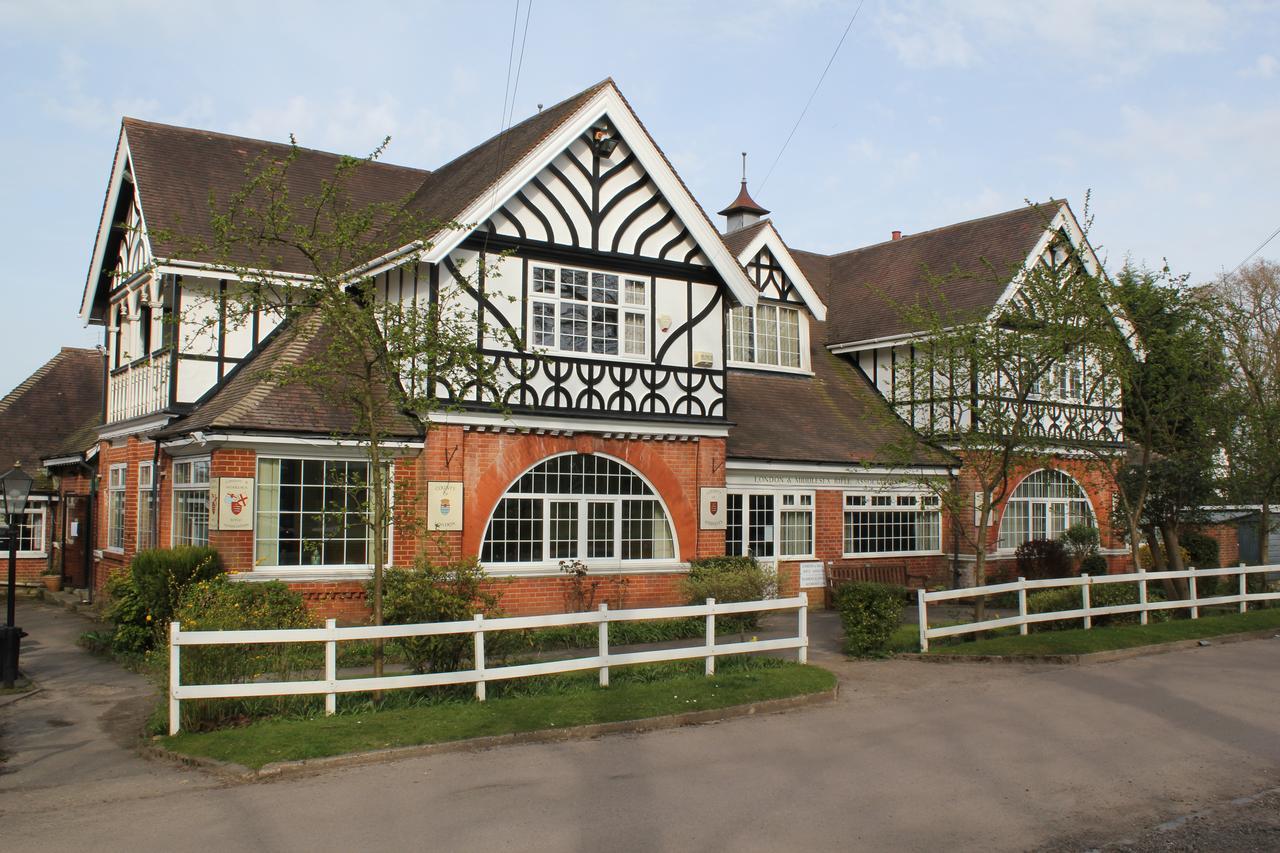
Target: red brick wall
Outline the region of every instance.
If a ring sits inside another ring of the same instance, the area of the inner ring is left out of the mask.
[[[1224,523],[1226,524],[1204,525],[1198,527],[1199,532],[1216,540],[1219,546],[1219,565],[1223,567],[1237,566],[1240,562],[1239,537],[1236,523]]]
[[[254,565],[254,530],[234,531],[214,530],[212,523],[209,535],[210,545],[219,551],[225,568],[229,571],[250,571]],[[221,449],[211,452],[210,478],[232,477],[256,479],[257,465],[257,453],[250,449]],[[219,506],[218,511],[226,511],[225,506]],[[256,508],[256,495],[253,503]]]

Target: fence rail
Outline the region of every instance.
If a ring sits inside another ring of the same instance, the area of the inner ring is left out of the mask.
[[[609,667],[704,658],[706,675],[714,675],[716,657],[751,652],[795,650],[800,663],[808,662],[807,597],[802,594],[792,598],[761,601],[718,603],[709,598],[703,605],[619,610],[610,610],[602,603],[596,611],[538,616],[489,618],[479,614],[469,621],[338,628],[331,618],[324,628],[262,630],[183,631],[179,622],[171,622],[169,641],[169,732],[176,735],[180,729],[180,704],[183,700],[324,694],[326,715],[335,714],[337,694],[474,683],[478,701],[486,701],[486,682],[597,669],[601,687],[609,686]],[[181,649],[185,646],[202,646],[281,643],[325,643],[324,679],[188,685],[181,684]],[[443,635],[471,635],[473,639],[473,668],[469,670],[369,677],[338,678],[337,649],[338,642]],[[491,667],[485,661],[485,634],[504,631],[593,624],[598,626],[597,654],[585,657]],[[705,636],[702,645],[619,653],[609,651],[609,625],[615,622],[705,617]],[[796,636],[761,641],[717,643],[715,623],[716,616],[784,610],[797,610]]]
[[[1024,636],[1032,624],[1079,618],[1084,629],[1091,629],[1094,617],[1126,613],[1139,613],[1139,624],[1147,625],[1150,611],[1188,609],[1192,619],[1199,618],[1201,607],[1220,605],[1237,605],[1240,613],[1247,612],[1248,603],[1280,599],[1280,591],[1266,591],[1248,593],[1247,580],[1250,575],[1260,575],[1265,579],[1268,574],[1280,573],[1280,565],[1248,566],[1242,564],[1238,567],[1136,573],[1029,580],[1020,577],[1016,581],[970,588],[930,592],[920,589],[917,594],[920,648],[922,652],[928,652],[930,640],[1016,626]],[[929,603],[977,598],[1016,591],[1018,599],[1018,615],[948,626],[929,627],[928,608]],[[1027,591],[1046,589],[1081,589],[1081,608],[1032,614],[1027,610]],[[1139,600],[1135,603],[1095,607],[1091,605],[1091,589],[1096,586],[1120,583],[1137,583]],[[1150,581],[1184,579],[1188,581],[1187,598],[1151,601],[1147,592]],[[1199,597],[1197,583],[1202,578],[1238,577],[1236,593]]]

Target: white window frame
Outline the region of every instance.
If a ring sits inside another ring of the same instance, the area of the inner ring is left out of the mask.
[[[741,497],[743,518],[741,523],[742,531],[740,550],[736,553],[729,553],[726,537],[726,553],[730,556],[747,556],[750,552],[751,539],[750,532],[750,505],[752,496],[766,496],[772,499],[772,555],[755,555],[757,560],[771,563],[810,560],[815,559],[816,549],[816,492],[812,490],[781,490],[738,488],[729,488],[727,492],[728,497]],[[805,553],[783,553],[782,520],[785,513],[807,513],[809,520],[809,551]]]
[[[124,553],[125,532],[124,528],[127,516],[125,504],[127,491],[127,463],[118,463],[110,466],[108,472],[107,504],[106,509],[107,522],[106,526],[107,542],[105,550],[112,553]],[[115,521],[117,514],[115,507],[119,503],[119,520]],[[113,540],[118,533],[119,544],[114,544]]]
[[[809,347],[809,335],[808,316],[802,306],[774,300],[760,299],[756,307],[736,306],[729,309],[726,315],[725,333],[728,340],[728,364],[733,366],[782,372],[801,373],[810,373],[808,353]],[[794,313],[796,317],[797,363],[793,365],[782,364],[783,351],[781,346],[784,312]],[[762,323],[767,323],[771,328],[777,359],[776,364],[761,360],[760,344]],[[743,317],[747,318],[745,348],[737,343],[735,336],[735,322],[740,323]],[[773,315],[772,321],[762,320],[760,315],[761,309],[768,309]]]
[[[611,460],[636,477],[651,491],[649,495],[566,494],[547,492],[514,493],[509,490],[529,472],[554,458],[578,455],[575,450],[542,459],[516,476],[491,509],[480,543],[481,558],[491,533],[494,516],[503,500],[510,498],[540,501],[543,507],[541,536],[542,560],[504,562],[493,560],[484,563],[490,574],[558,574],[560,562],[582,561],[591,572],[649,572],[661,569],[671,570],[686,567],[680,560],[680,546],[677,528],[670,510],[659,492],[643,474],[625,461],[605,454],[595,454]],[[628,500],[655,500],[667,523],[671,538],[672,557],[622,558],[623,529],[622,502]],[[578,533],[576,546],[578,557],[551,557],[551,505],[564,503],[576,504]],[[588,505],[601,503],[613,505],[613,557],[593,558],[586,556],[589,536]]]
[[[369,464],[365,457],[274,454],[258,454],[255,463],[253,536],[253,549],[254,571],[277,573],[284,576],[290,573],[305,574],[332,570],[345,571],[363,571],[371,573],[373,569],[371,540],[366,543],[366,554],[370,559],[363,563],[305,563],[282,565],[278,564],[279,544],[278,532],[276,538],[277,563],[259,563],[257,554],[260,528],[259,519],[264,512],[261,498],[262,478],[260,474],[262,461],[282,462],[287,461],[326,463],[335,462]],[[395,466],[393,461],[387,461],[386,466],[385,482],[388,488],[387,506],[390,519],[395,517],[394,486]],[[395,526],[393,522],[387,525],[384,555],[387,567],[393,565]],[[278,505],[275,511],[278,518],[280,512]],[[299,542],[305,541],[300,532]]]
[[[842,556],[847,559],[898,557],[935,556],[943,553],[942,507],[939,496],[928,491],[845,490],[841,499],[841,546]],[[933,514],[936,518],[938,544],[936,548],[884,551],[853,551],[848,548],[851,539],[849,514],[854,512],[908,514],[918,515]]]
[[[171,508],[170,545],[174,547],[185,545],[192,545],[203,547],[209,545],[209,535],[212,531],[212,491],[211,456],[199,456],[197,457],[182,457],[174,459],[171,486]],[[202,544],[194,541],[179,542],[180,516],[178,504],[180,494],[184,495],[203,490],[206,494],[206,539]],[[209,472],[208,477],[203,483],[199,482],[180,483],[178,472],[180,466],[191,465],[194,471],[194,465],[204,461]]]
[[[1097,527],[1097,515],[1087,491],[1072,475],[1058,469],[1042,468],[1030,473],[1019,482],[1001,508],[1000,519],[997,529],[997,551],[1002,554],[1013,554],[1023,542],[1040,538],[1057,539],[1072,523],[1071,504],[1084,502],[1087,512],[1081,522]],[[1018,497],[1017,493],[1032,477],[1046,472],[1055,473],[1067,478],[1079,491],[1083,497],[1064,496],[1060,497]],[[1005,526],[1011,506],[1015,504],[1028,503],[1026,538],[1011,545],[1005,545]],[[1035,524],[1035,505],[1042,505],[1044,509],[1044,538],[1033,535]],[[1061,506],[1065,524],[1062,530],[1053,534],[1052,507]]]
[[[143,550],[142,545],[144,538],[150,535],[150,523],[144,524],[144,502],[150,506],[150,511],[153,516],[156,512],[156,502],[152,501],[152,486],[154,482],[154,463],[150,461],[140,461],[138,465],[138,472],[136,490],[136,550]],[[151,547],[157,547],[158,542],[152,542]]]
[[[531,261],[529,270],[527,322],[529,348],[548,355],[598,359],[616,359],[634,362],[648,362],[651,358],[654,289],[649,278],[574,265],[564,265]],[[565,305],[586,307],[586,350],[566,349],[562,347],[561,329],[562,311]],[[617,353],[594,352],[592,331],[597,321],[592,317],[594,309],[617,310]],[[563,297],[563,288],[580,286],[562,282],[564,271],[586,274],[586,301]],[[618,302],[596,301],[595,276],[612,276],[618,280]],[[642,352],[628,354],[626,332],[628,316],[643,318]],[[539,307],[551,306],[553,342],[540,341],[536,322]],[[644,297],[644,305],[628,302],[629,285],[639,285],[639,291]],[[547,283],[541,281],[541,271],[552,271],[551,292],[538,290]]]
[[[38,525],[33,525],[29,523],[18,522],[18,527],[27,526],[39,531],[39,549],[17,550],[15,555],[19,558],[39,558],[48,556],[49,538],[48,526],[49,522],[48,503],[43,501],[37,502],[32,501],[26,506],[22,514],[27,520],[38,519]],[[20,541],[19,531],[15,530],[11,535],[18,536]]]

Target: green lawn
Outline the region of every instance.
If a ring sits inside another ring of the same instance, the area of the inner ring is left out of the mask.
[[[1225,635],[1268,629],[1280,629],[1280,607],[1239,614],[1208,616],[1197,620],[1179,619],[1144,626],[1126,625],[1097,628],[1039,632],[1026,635],[999,636],[972,642],[963,642],[931,649],[930,655],[1074,655]]]
[[[582,677],[565,680],[557,692],[492,699],[484,703],[465,701],[325,717],[263,720],[239,727],[160,738],[161,744],[174,752],[231,762],[256,769],[271,762],[321,757],[386,748],[445,742],[477,737],[654,717],[696,710],[715,709],[830,690],[837,680],[830,672],[816,667],[772,661],[724,666],[710,679],[685,666],[675,676],[655,679],[640,667],[615,670],[613,686],[603,690]],[[639,670],[631,679],[625,674]]]

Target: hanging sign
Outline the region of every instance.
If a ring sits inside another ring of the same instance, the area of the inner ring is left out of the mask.
[[[461,531],[463,527],[463,482],[428,482],[428,528],[437,531]]]
[[[237,530],[252,530],[254,511],[254,478],[242,478],[224,477],[217,480],[217,529],[226,531]]]
[[[725,488],[705,487],[700,490],[701,498],[700,528],[706,530],[722,530],[726,528],[726,499],[727,493]]]

